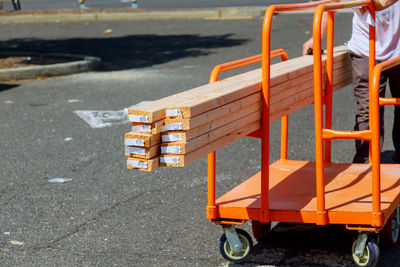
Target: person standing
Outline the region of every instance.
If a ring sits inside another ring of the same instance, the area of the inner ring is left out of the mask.
[[[357,107],[354,130],[365,130],[369,129],[369,89],[368,85],[369,77],[368,65],[369,59],[369,24],[375,24],[376,34],[376,64],[380,63],[396,57],[400,55],[400,1],[396,0],[373,0],[376,11],[375,21],[374,22],[366,7],[359,8],[357,7],[353,8],[352,34],[348,45],[352,62],[353,74],[353,86]],[[400,65],[383,72],[381,76],[379,93],[380,97],[384,97],[387,80],[388,81],[392,97],[396,98],[400,98]],[[392,131],[392,138],[395,151],[393,158],[393,163],[400,163],[400,106],[395,105],[394,120]],[[364,140],[356,140],[356,153],[353,159],[353,163],[368,163],[369,157],[369,142]],[[383,143],[384,129],[384,107],[380,106],[380,130],[381,148]],[[303,55],[306,55],[308,50],[313,48],[313,40],[311,38],[303,44]],[[321,20],[323,37],[326,34],[327,22],[326,12]]]

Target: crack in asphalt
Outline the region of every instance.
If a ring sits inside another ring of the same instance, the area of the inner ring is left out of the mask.
[[[157,193],[163,190],[170,188],[176,188],[179,186],[185,186],[194,187],[202,185],[207,183],[207,178],[203,177],[195,179],[190,182],[183,182],[175,184],[171,184],[157,187],[155,188],[154,186],[146,189],[141,190],[138,195],[129,198],[118,202],[111,206],[99,212],[92,218],[87,220],[79,225],[75,226],[73,230],[47,243],[46,245],[37,247],[34,249],[39,250],[53,248],[54,244],[66,239],[71,236],[79,232],[86,226],[100,218],[110,211],[122,204],[137,199],[141,197],[149,192],[153,193]],[[232,179],[232,177],[228,175],[221,175],[217,177],[217,181],[223,181]]]
[[[81,229],[105,215],[107,212],[112,210],[122,204],[139,198],[144,195],[148,192],[156,193],[166,188],[173,187],[177,187],[177,183],[172,185],[164,186],[157,189],[155,189],[151,191],[147,190],[143,190],[142,192],[137,195],[132,197],[125,200],[120,201],[109,207],[103,210],[98,213],[92,218],[77,226],[76,226],[74,230],[63,235],[58,238],[55,239],[50,241],[47,245],[34,248],[37,250],[52,248],[53,245],[81,231]]]

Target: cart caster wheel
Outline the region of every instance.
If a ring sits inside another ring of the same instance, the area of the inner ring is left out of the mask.
[[[376,242],[371,240],[367,241],[363,255],[360,257],[355,254],[355,250],[357,242],[357,240],[356,239],[353,243],[352,248],[352,255],[353,259],[357,266],[368,267],[375,267],[377,264],[379,260],[379,248]]]
[[[258,221],[254,221],[254,220],[251,222],[252,226],[252,232],[254,237],[257,241],[266,240],[269,236],[271,229],[271,222],[266,223],[262,223]]]
[[[391,247],[395,246],[399,238],[400,226],[400,216],[399,207],[396,208],[396,209],[388,220],[386,224],[380,233],[382,242],[389,247]]]
[[[250,255],[253,248],[253,245],[252,240],[249,234],[245,231],[241,229],[235,229],[242,245],[242,249],[239,251],[233,251],[230,246],[225,235],[225,233],[221,236],[219,246],[220,252],[225,259],[234,263],[240,263],[245,261]]]

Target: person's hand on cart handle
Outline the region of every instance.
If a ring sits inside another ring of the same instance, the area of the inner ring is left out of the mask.
[[[303,44],[302,53],[303,56],[308,55],[312,55],[313,45],[313,38],[311,38]],[[310,52],[311,50],[311,54]]]

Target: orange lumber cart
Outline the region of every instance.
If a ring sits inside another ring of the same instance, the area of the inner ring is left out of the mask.
[[[225,259],[236,263],[245,261],[250,254],[253,246],[251,236],[242,229],[235,229],[233,225],[240,225],[251,220],[253,236],[258,240],[267,237],[271,227],[271,221],[305,223],[320,225],[335,224],[345,225],[347,229],[360,231],[358,237],[351,246],[353,260],[357,266],[375,266],[379,257],[378,235],[387,243],[395,245],[399,237],[400,164],[380,164],[379,120],[379,105],[400,105],[400,99],[390,98],[380,98],[378,94],[379,80],[381,72],[400,64],[400,57],[375,66],[375,27],[370,25],[370,52],[369,71],[370,75],[369,96],[370,130],[360,131],[344,131],[332,129],[333,40],[335,10],[353,7],[367,7],[372,17],[376,15],[371,0],[353,2],[333,3],[326,1],[270,6],[264,15],[262,54],[248,58],[216,66],[211,74],[210,82],[215,82],[220,72],[226,71],[262,61],[262,129],[250,136],[261,138],[261,171],[257,173],[217,199],[215,191],[216,174],[215,167],[215,152],[208,154],[208,185],[207,218],[223,227],[224,232],[220,240],[220,252]],[[314,100],[315,144],[316,162],[291,160],[287,156],[288,116],[281,117],[281,150],[280,159],[269,165],[270,120],[270,61],[272,57],[280,56],[282,60],[287,60],[286,54],[282,49],[271,51],[270,44],[270,33],[272,20],[274,13],[315,8],[313,31],[314,49]],[[370,164],[339,164],[331,162],[331,139],[353,139],[368,140],[370,144]],[[325,95],[322,91],[321,21],[324,11],[328,13],[327,51]],[[325,104],[325,117],[323,110]]]

